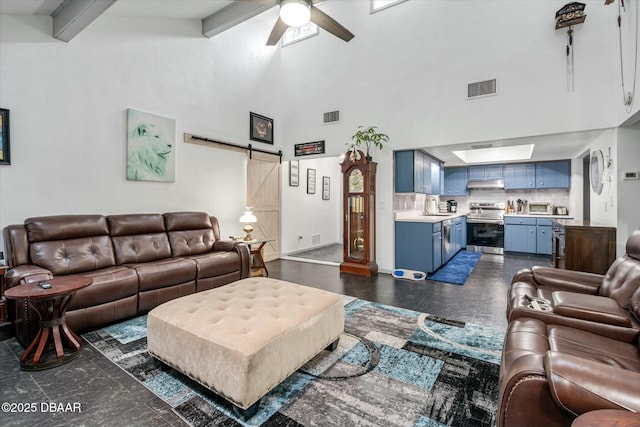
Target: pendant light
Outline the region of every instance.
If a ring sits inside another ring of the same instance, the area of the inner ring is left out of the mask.
[[[301,27],[307,24],[310,20],[310,10],[311,6],[309,1],[303,0],[282,0],[280,4],[280,17],[284,23],[291,27]]]

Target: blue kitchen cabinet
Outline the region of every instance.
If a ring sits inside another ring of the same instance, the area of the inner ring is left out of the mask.
[[[552,222],[550,218],[538,218],[536,230],[537,230],[537,246],[536,253],[544,255],[552,255],[552,235],[551,222]]]
[[[503,168],[501,164],[496,164],[492,165],[478,165],[469,167],[469,173],[468,180],[473,181],[479,181],[488,180],[499,179],[503,178]]]
[[[436,195],[441,195],[441,167],[440,163],[432,159],[427,157],[430,163],[430,171],[431,175],[430,184],[430,192],[427,194]]]
[[[449,196],[470,195],[467,186],[469,178],[468,175],[468,168],[464,167],[456,167],[452,168],[444,168],[444,191],[443,195]]]
[[[420,193],[440,195],[440,162],[433,159],[423,151],[417,150],[403,150],[394,152],[395,158],[395,193]]]
[[[504,240],[504,250],[509,252],[536,253],[537,249],[537,223],[536,218],[529,218],[505,217]]]
[[[532,189],[536,188],[536,163],[522,163],[518,164],[507,164],[503,166],[505,190],[520,189]]]
[[[442,263],[442,245],[441,222],[434,223],[416,222],[405,222],[397,221],[395,224],[395,268],[421,271],[427,273],[435,271]]]
[[[570,188],[571,167],[570,160],[562,160],[560,161],[540,162],[536,164],[536,188],[540,189],[545,188]]]

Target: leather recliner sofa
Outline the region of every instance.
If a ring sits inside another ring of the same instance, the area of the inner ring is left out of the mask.
[[[242,243],[221,239],[218,219],[203,212],[175,212],[162,214],[88,215],[66,215],[29,218],[23,224],[6,226],[4,236],[9,268],[5,276],[7,288],[29,282],[67,275],[79,275],[91,277],[94,281],[89,287],[79,290],[71,300],[65,319],[73,331],[80,332],[147,312],[156,306],[171,299],[220,286],[250,276],[250,254],[247,246]],[[18,300],[13,305],[11,316],[16,325],[16,336],[25,347],[33,339],[36,328],[37,318],[24,301]]]
[[[626,254],[615,261],[605,275],[601,275],[540,267],[518,272],[512,281],[507,315],[509,322],[503,349],[500,378],[500,395],[497,418],[499,427],[556,426],[570,426],[577,416],[590,411],[604,409],[620,409],[640,413],[640,230],[636,230],[627,241]],[[531,306],[525,295],[537,299],[538,305],[547,306],[544,310]]]

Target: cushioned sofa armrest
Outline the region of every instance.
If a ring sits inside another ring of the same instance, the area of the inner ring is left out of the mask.
[[[632,327],[633,325],[628,315],[618,304],[614,299],[606,297],[572,292],[560,291],[555,291],[552,293],[553,305],[553,313],[562,316],[619,326],[624,327]]]
[[[571,270],[565,270],[548,267],[534,266],[532,269],[533,280],[540,285],[562,290],[582,293],[597,294],[600,286],[605,276],[602,275]]]
[[[239,245],[244,245],[244,243],[231,240],[216,240],[213,246],[212,250],[215,251],[229,251],[236,250],[236,246]]]
[[[48,270],[38,266],[32,265],[20,265],[7,271],[5,278],[6,287],[9,288],[26,282],[30,282],[49,279],[53,277],[52,273]]]
[[[251,257],[250,259],[250,252],[248,247],[245,243],[240,241],[226,240],[216,240],[212,248],[213,251],[235,251],[239,254],[241,261],[241,278],[245,278],[249,277]]]
[[[640,373],[559,352],[549,351],[545,357],[545,368],[551,392],[557,403],[567,410],[577,415],[590,411],[600,409],[624,409],[634,411],[640,411]]]

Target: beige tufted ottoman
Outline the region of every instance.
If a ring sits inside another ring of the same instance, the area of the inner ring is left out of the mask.
[[[207,387],[234,404],[234,411],[246,419],[253,416],[257,410],[261,397],[284,380],[321,351],[334,343],[333,349],[344,329],[344,308],[342,298],[336,294],[275,279],[257,277],[240,280],[221,287],[175,299],[158,306],[148,314],[148,351],[156,358]]]

